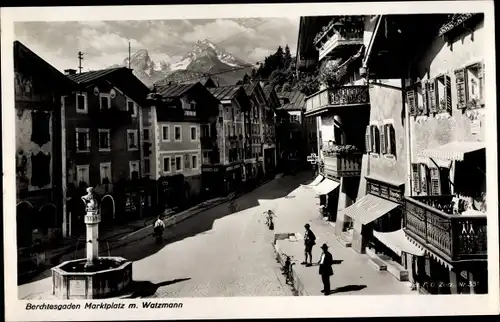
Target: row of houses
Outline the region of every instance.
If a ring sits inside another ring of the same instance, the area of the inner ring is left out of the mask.
[[[422,293],[442,294],[487,293],[486,201],[485,88],[484,14],[461,14],[453,15],[433,14],[429,15],[401,15],[302,17],[300,21],[297,70],[311,72],[318,67],[322,76],[322,84],[318,91],[306,98],[306,118],[315,118],[317,123],[320,172],[315,189],[321,197],[321,211],[335,223],[335,232],[343,245],[368,256],[377,269],[388,271],[401,281],[410,280]]]
[[[84,208],[80,199],[87,187],[93,187],[100,200],[103,227],[172,209],[184,208],[210,198],[245,189],[275,175],[277,170],[304,166],[308,150],[312,146],[308,129],[316,130],[315,126],[302,122],[305,109],[305,95],[296,92],[278,93],[270,86],[258,81],[242,85],[219,87],[210,79],[172,84],[162,84],[149,88],[136,78],[129,68],[116,68],[79,73],[71,69],[61,73],[17,40],[14,44],[15,70],[16,147],[18,247],[29,246],[36,242],[44,242],[77,235],[84,229]]]

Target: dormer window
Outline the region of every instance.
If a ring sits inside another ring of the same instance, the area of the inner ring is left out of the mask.
[[[191,101],[189,105],[189,109],[192,110],[196,110],[196,104],[198,104],[194,101]]]
[[[101,110],[105,109],[109,109],[111,105],[111,99],[109,94],[100,94],[100,106]]]

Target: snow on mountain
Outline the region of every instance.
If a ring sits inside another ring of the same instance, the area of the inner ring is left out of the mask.
[[[234,83],[242,79],[245,73],[249,71],[250,63],[236,57],[222,48],[205,39],[205,40],[196,42],[188,53],[178,61],[173,63],[167,62],[166,60],[154,61],[153,60],[146,49],[141,49],[132,55],[130,61],[130,67],[135,75],[148,86],[159,81],[168,81],[170,77],[179,82],[179,74],[183,78],[190,79],[194,75],[200,75],[214,73],[220,74],[220,78],[223,79],[222,83]],[[121,66],[128,67],[129,62],[128,57],[123,60]],[[171,58],[164,55],[162,58]],[[238,67],[243,69],[233,70]]]

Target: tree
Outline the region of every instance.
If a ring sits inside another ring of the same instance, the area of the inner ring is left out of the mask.
[[[292,58],[289,46],[288,47],[288,43],[285,47],[284,58],[284,62],[285,68],[289,68],[292,62]]]

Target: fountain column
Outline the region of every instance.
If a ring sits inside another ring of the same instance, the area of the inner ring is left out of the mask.
[[[92,186],[87,189],[87,195],[83,196],[82,199],[86,206],[86,214],[84,220],[86,227],[86,255],[87,261],[84,267],[89,267],[94,265],[97,261],[98,257],[98,249],[99,244],[98,237],[98,230],[101,219],[99,212],[97,200],[93,191]]]

